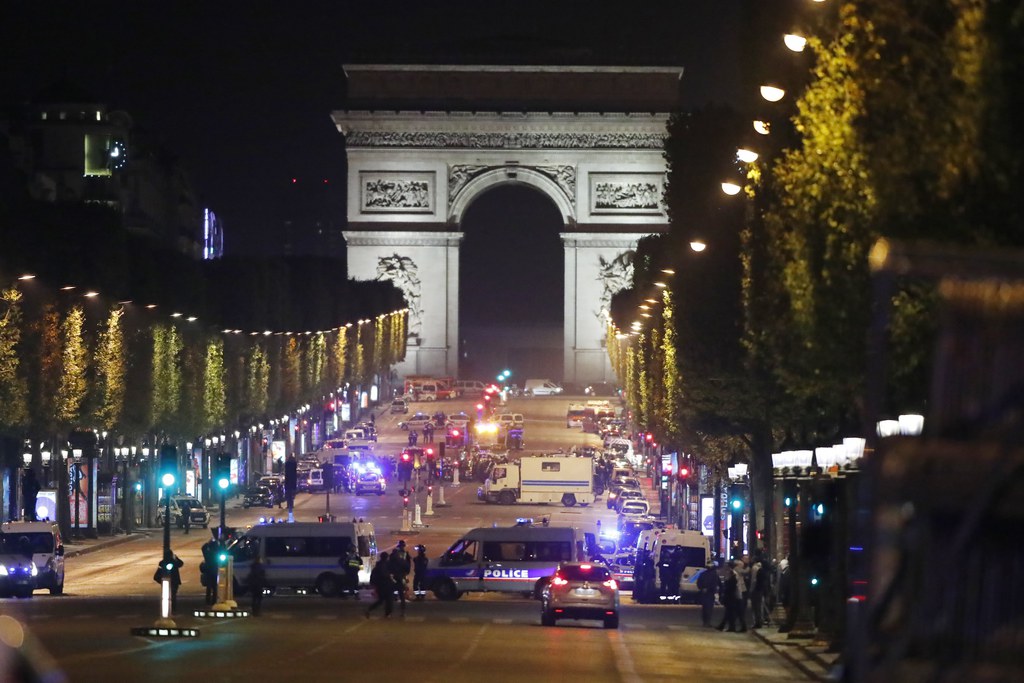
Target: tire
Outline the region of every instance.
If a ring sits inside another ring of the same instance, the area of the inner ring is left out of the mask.
[[[341,586],[341,578],[331,573],[326,573],[317,578],[316,584],[316,588],[319,594],[326,598],[330,598],[335,597],[340,594]]]
[[[534,586],[532,593],[532,598],[539,601],[543,599],[543,592],[544,590],[550,582],[550,577],[543,577],[538,579]]]
[[[617,629],[619,625],[619,617],[617,613],[613,615],[609,615],[605,616],[604,621],[604,629]]]
[[[33,590],[30,588],[21,588],[14,593],[14,597],[21,599],[31,598],[33,594]]]
[[[499,503],[505,505],[511,505],[515,503],[515,496],[513,492],[509,490],[504,490],[499,493],[498,500]]]
[[[563,506],[568,507],[572,507],[576,505],[576,499],[575,494],[567,493],[562,496],[562,502]]]
[[[547,627],[552,627],[556,625],[556,618],[553,612],[547,609],[543,609],[541,613],[541,625]]]
[[[461,595],[452,581],[448,579],[442,579],[434,584],[432,591],[439,600],[448,601],[453,601],[458,599]]]
[[[59,584],[55,584],[50,587],[49,590],[50,595],[63,595],[64,589],[64,583],[63,578]]]

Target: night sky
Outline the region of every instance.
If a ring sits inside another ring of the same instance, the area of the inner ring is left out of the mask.
[[[329,179],[334,190],[344,197],[343,141],[330,120],[330,111],[344,107],[343,63],[508,63],[606,65],[683,65],[685,107],[737,100],[736,26],[740,0],[657,0],[638,4],[524,0],[507,4],[472,1],[426,2],[208,2],[62,2],[4,0],[0,14],[0,96],[5,106],[28,101],[43,86],[69,79],[113,109],[128,110],[137,126],[157,135],[186,167],[204,202],[225,220],[228,253],[274,253],[279,244],[272,221],[275,199],[284,195],[292,178],[313,182]],[[547,208],[542,200],[527,202],[519,224],[542,226]],[[470,215],[501,217],[503,200],[498,195]],[[561,249],[545,250],[540,270],[561,269]],[[479,229],[473,252],[487,255],[502,245],[487,246],[485,235],[499,232]],[[513,249],[507,259],[517,259],[517,273],[531,266]],[[560,297],[552,296],[554,314],[561,316]]]

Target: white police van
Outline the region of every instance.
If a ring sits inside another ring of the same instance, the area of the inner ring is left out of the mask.
[[[468,592],[511,592],[529,595],[537,599],[561,563],[584,560],[584,548],[581,535],[573,527],[552,527],[533,524],[529,521],[522,520],[513,527],[473,528],[445,551],[440,557],[432,559],[428,566],[427,585],[440,600],[453,600]]]
[[[355,547],[363,563],[359,576],[361,586],[369,583],[369,573],[376,562],[377,548],[373,525],[363,521],[346,522],[329,522],[261,523],[246,530],[231,546],[234,563],[235,590],[240,593],[244,592],[253,560],[258,556],[265,566],[266,586],[271,590],[284,587],[302,590],[314,589],[325,597],[337,596],[345,584],[345,568],[343,559],[350,544]]]
[[[63,594],[65,573],[64,564],[64,549],[58,525],[51,521],[21,522],[14,521],[0,524],[0,596],[30,597],[35,590],[46,589],[53,595]]]

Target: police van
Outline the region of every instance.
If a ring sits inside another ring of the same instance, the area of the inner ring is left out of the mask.
[[[522,521],[511,527],[473,528],[445,551],[440,557],[432,559],[428,566],[427,585],[440,600],[454,600],[467,592],[509,592],[525,594],[539,600],[541,592],[562,562],[581,561],[585,559],[582,537],[573,527],[550,527]]]
[[[700,532],[669,527],[642,531],[637,540],[635,580],[633,595],[635,601],[645,603],[664,601],[695,601],[699,596],[696,580],[706,569],[711,558],[709,538]]]
[[[329,522],[262,523],[246,530],[231,546],[234,563],[235,590],[240,593],[245,590],[252,562],[258,556],[264,564],[266,576],[266,586],[270,589],[285,587],[303,590],[314,589],[325,597],[337,596],[345,584],[344,558],[350,545],[354,546],[363,563],[359,573],[360,585],[368,584],[370,571],[376,562],[377,548],[373,525],[362,520],[347,523]]]

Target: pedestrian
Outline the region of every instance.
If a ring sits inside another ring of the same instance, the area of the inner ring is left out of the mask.
[[[385,618],[389,617],[393,611],[394,601],[394,582],[390,572],[388,552],[381,552],[376,564],[371,572],[370,583],[377,595],[377,600],[367,608],[364,615],[368,620],[371,612],[383,603]]]
[[[177,606],[177,595],[181,582],[180,569],[185,563],[175,554],[171,553],[165,557],[158,567],[154,575],[154,581],[160,584],[166,579],[169,581],[171,602],[170,609],[172,615],[176,612]]]
[[[395,549],[390,556],[389,563],[392,575],[395,582],[399,600],[400,608],[400,612],[404,617],[406,605],[406,592],[408,588],[407,580],[412,567],[411,557],[406,549],[406,541],[400,540]]]
[[[262,602],[266,585],[266,569],[261,559],[257,554],[250,566],[250,570],[247,582],[249,590],[251,594],[251,609],[253,616],[260,616]]]
[[[707,567],[698,577],[696,583],[699,592],[701,607],[702,623],[704,627],[713,627],[711,623],[716,596],[719,592],[721,587],[721,583],[717,566],[713,561],[708,563]]]
[[[739,559],[736,564],[735,570],[737,574],[737,581],[739,592],[739,600],[737,604],[737,620],[742,626],[742,630],[746,631],[746,614],[750,596],[751,580],[751,564],[749,555],[744,554]]]
[[[181,504],[182,523],[184,528],[184,533],[189,535],[191,523],[191,509],[189,504],[183,501]]]
[[[738,596],[737,574],[734,569],[736,561],[732,560],[726,565],[720,578],[720,601],[724,607],[723,619],[717,627],[719,631],[727,630],[732,633],[736,631],[737,606]]]
[[[346,579],[346,585],[342,595],[350,594],[359,600],[359,571],[363,565],[362,561],[355,548],[350,541],[347,547],[346,555],[342,558]]]
[[[218,582],[218,566],[217,557],[219,549],[219,545],[215,539],[211,538],[202,546],[201,550],[203,558],[199,568],[201,576],[201,584],[206,588],[205,600],[207,605],[212,605],[217,602]]]
[[[766,611],[766,599],[770,586],[770,570],[764,557],[759,555],[751,569],[751,579],[750,594],[753,628],[761,628],[770,620]]]
[[[417,555],[412,559],[414,577],[413,582],[413,590],[416,601],[423,601],[426,596],[426,581],[428,562],[425,545],[416,545]]]

